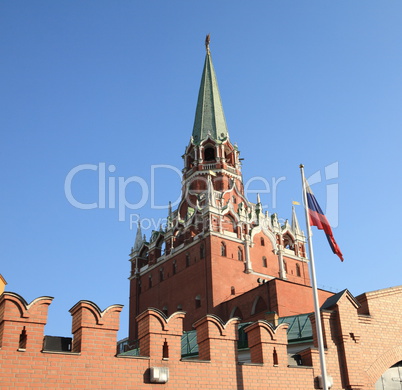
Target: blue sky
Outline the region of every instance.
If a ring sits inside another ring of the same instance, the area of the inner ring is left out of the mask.
[[[203,44],[206,33],[211,33],[211,49],[231,140],[237,143],[244,159],[243,173],[245,182],[257,177],[248,188],[261,192],[262,201],[283,220],[291,217],[291,201],[301,201],[299,164],[304,163],[307,177],[320,172],[322,180],[311,186],[323,209],[328,211],[336,240],[344,254],[344,264],[332,253],[322,232],[314,232],[318,285],[337,291],[346,288],[355,294],[401,284],[401,257],[398,250],[398,227],[402,217],[401,207],[402,83],[402,1],[212,1],[47,1],[1,1],[0,6],[0,79],[0,127],[2,136],[0,209],[1,227],[1,273],[8,282],[7,290],[21,294],[28,302],[44,294],[56,297],[50,308],[46,334],[68,336],[72,328],[68,310],[80,299],[92,300],[103,309],[114,303],[124,304],[119,337],[126,336],[128,325],[129,265],[128,256],[136,234],[130,226],[130,213],[155,221],[165,217],[168,211],[151,207],[151,192],[156,205],[163,206],[180,195],[180,179],[172,169],[154,168],[155,180],[152,186],[152,165],[169,165],[182,169],[181,157],[191,134],[205,51]],[[85,163],[98,170],[79,171],[72,181],[72,194],[82,203],[98,202],[99,168],[105,163],[106,190],[115,181],[117,199],[119,179],[136,178],[126,189],[127,200],[133,204],[146,203],[137,210],[125,210],[124,221],[119,221],[119,208],[110,208],[107,192],[105,207],[85,210],[74,207],[66,198],[64,186],[68,172]],[[297,208],[300,224],[306,230],[302,206]],[[264,181],[270,184],[270,193],[263,193]]]

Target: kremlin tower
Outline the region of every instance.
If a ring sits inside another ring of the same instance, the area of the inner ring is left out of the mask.
[[[277,215],[264,211],[258,194],[255,204],[245,198],[241,169],[240,152],[236,144],[231,142],[226,122],[216,76],[209,47],[209,35],[206,44],[206,54],[196,108],[193,130],[183,156],[181,200],[176,210],[169,207],[166,229],[153,231],[148,241],[142,234],[139,223],[134,246],[131,251],[130,300],[130,342],[137,338],[136,317],[149,307],[157,308],[167,316],[177,311],[186,311],[184,329],[191,329],[194,322],[207,314],[215,314],[225,320],[235,316],[247,321],[262,318],[269,313],[275,316],[294,315],[313,311],[305,239],[293,208],[291,223],[280,224]],[[320,297],[323,302],[331,293],[320,290]]]

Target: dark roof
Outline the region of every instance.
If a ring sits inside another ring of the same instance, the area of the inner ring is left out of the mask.
[[[311,323],[309,319],[310,313],[298,315],[294,316],[282,317],[278,319],[278,324],[287,323],[290,325],[287,331],[288,341],[290,343],[296,343],[304,341],[311,340],[313,335]]]

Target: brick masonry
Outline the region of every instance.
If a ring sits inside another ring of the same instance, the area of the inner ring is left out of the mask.
[[[137,317],[141,357],[116,357],[116,340],[122,306],[113,305],[102,311],[92,302],[80,301],[70,311],[72,316],[73,352],[59,353],[43,351],[43,332],[47,319],[47,310],[52,301],[52,297],[41,297],[28,304],[20,295],[5,292],[0,298],[0,378],[2,390],[21,388],[62,389],[250,389],[295,389],[304,390],[317,388],[317,377],[320,373],[318,351],[313,347],[300,352],[304,366],[288,366],[286,324],[275,327],[263,320],[258,320],[247,327],[251,359],[251,364],[238,364],[236,343],[238,319],[234,318],[225,323],[215,315],[206,315],[195,323],[199,353],[198,361],[181,359],[181,337],[185,312],[175,312],[168,319],[160,310],[148,309]],[[390,366],[402,360],[402,287],[396,287],[363,294],[355,298],[346,289],[332,305],[322,312],[328,371],[334,382],[333,389],[373,389],[376,381]],[[155,384],[149,382],[149,371],[151,367],[169,367],[169,381],[165,384]]]

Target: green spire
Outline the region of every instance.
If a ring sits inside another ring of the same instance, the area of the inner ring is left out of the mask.
[[[228,132],[219,91],[216,77],[209,49],[209,36],[208,34],[206,41],[207,54],[206,55],[201,82],[198,98],[195,118],[192,136],[194,144],[199,144],[210,135],[212,139],[220,143],[228,138]]]

